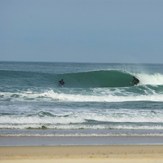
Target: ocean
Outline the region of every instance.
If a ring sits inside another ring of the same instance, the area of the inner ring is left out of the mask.
[[[0,62],[0,136],[120,136],[124,135],[131,136],[153,136],[163,136],[163,64],[137,64],[93,63],[61,63],[27,62]],[[138,84],[133,85],[133,76],[139,80]],[[62,79],[66,82],[62,86],[58,82]]]

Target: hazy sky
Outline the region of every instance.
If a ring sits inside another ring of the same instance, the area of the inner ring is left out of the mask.
[[[0,61],[42,61],[85,62],[115,62],[158,63],[163,63],[163,0],[0,0]]]

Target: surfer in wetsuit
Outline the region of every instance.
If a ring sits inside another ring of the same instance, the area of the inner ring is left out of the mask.
[[[133,83],[135,85],[136,85],[140,82],[139,81],[136,77],[133,76],[132,84]]]
[[[63,86],[65,83],[63,79],[62,78],[59,82],[59,86]]]

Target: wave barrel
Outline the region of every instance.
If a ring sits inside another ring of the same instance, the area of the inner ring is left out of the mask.
[[[114,70],[102,70],[98,71],[82,72],[77,73],[73,73],[61,74],[57,75],[58,81],[60,81],[60,79],[63,79],[65,83],[64,86],[67,87],[73,87],[86,88],[105,87],[127,87],[136,85],[140,82],[139,81],[137,78],[130,74],[125,72]]]

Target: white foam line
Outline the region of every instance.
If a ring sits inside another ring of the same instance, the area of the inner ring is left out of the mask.
[[[158,101],[163,102],[163,94],[144,95],[132,96],[122,96],[110,95],[98,96],[90,95],[68,94],[60,93],[56,93],[53,91],[49,91],[45,93],[44,94],[45,97],[49,97],[55,100],[65,101],[76,102],[117,102],[134,101]]]
[[[148,101],[163,102],[163,94],[156,94],[154,91],[153,94],[147,95],[130,95],[126,96],[108,95],[98,95],[100,96],[94,95],[85,95],[77,94],[59,93],[55,92],[52,90],[51,90],[43,93],[17,93],[15,94],[19,96],[19,98],[15,98],[11,96],[13,95],[13,93],[9,93],[5,92],[6,93],[0,93],[0,96],[4,95],[4,98],[9,98],[11,97],[15,100],[27,100],[29,99],[34,101],[43,100],[53,100],[69,102],[117,102],[136,101]],[[41,100],[40,98],[41,96]]]

